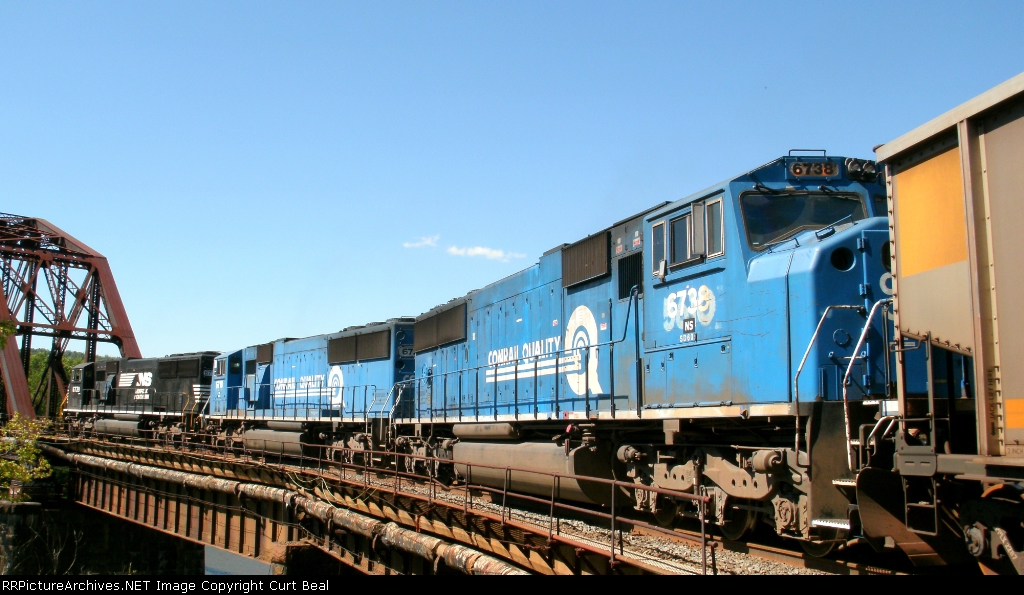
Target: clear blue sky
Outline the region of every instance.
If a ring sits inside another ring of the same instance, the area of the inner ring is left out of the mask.
[[[1024,2],[598,2],[467,2],[0,2],[0,210],[46,218],[108,256],[144,356],[199,349],[226,349],[285,336],[305,336],[399,315],[413,315],[527,266],[548,248],[583,236],[655,203],[678,198],[797,148],[824,148],[834,154],[870,157],[875,147],[1024,70]]]

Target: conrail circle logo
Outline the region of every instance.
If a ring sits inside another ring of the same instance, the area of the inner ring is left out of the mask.
[[[588,374],[589,376],[589,388],[592,393],[603,393],[599,380],[598,347],[590,347],[599,343],[597,331],[597,325],[593,314],[589,308],[581,305],[576,308],[568,320],[565,341],[566,348],[572,350],[571,357],[575,359],[575,363],[562,368],[567,369],[566,380],[571,390],[577,395],[584,395],[588,388]],[[587,354],[589,350],[589,362]]]
[[[328,378],[328,386],[332,391],[331,406],[340,406],[344,408],[343,395],[344,379],[342,369],[338,366],[332,366]]]

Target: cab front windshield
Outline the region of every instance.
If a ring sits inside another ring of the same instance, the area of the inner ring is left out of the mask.
[[[790,238],[803,231],[821,229],[835,223],[849,223],[865,218],[866,211],[863,198],[857,194],[835,193],[811,193],[807,192],[775,193],[748,192],[741,195],[740,204],[749,245],[755,250],[762,250],[768,246]]]

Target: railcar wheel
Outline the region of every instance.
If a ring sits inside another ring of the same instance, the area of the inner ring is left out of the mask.
[[[753,510],[727,507],[724,514],[725,515],[724,522],[719,528],[720,532],[724,538],[733,541],[743,541],[748,537],[756,525],[757,517],[757,512]]]

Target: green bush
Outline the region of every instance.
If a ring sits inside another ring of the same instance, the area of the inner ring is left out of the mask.
[[[22,417],[16,413],[13,417],[0,431],[0,490],[9,493],[12,482],[19,482],[23,485],[27,485],[34,480],[42,479],[51,476],[52,470],[48,461],[41,456],[36,442],[47,429],[50,423],[46,420],[33,420]],[[26,499],[23,492],[15,500]]]

